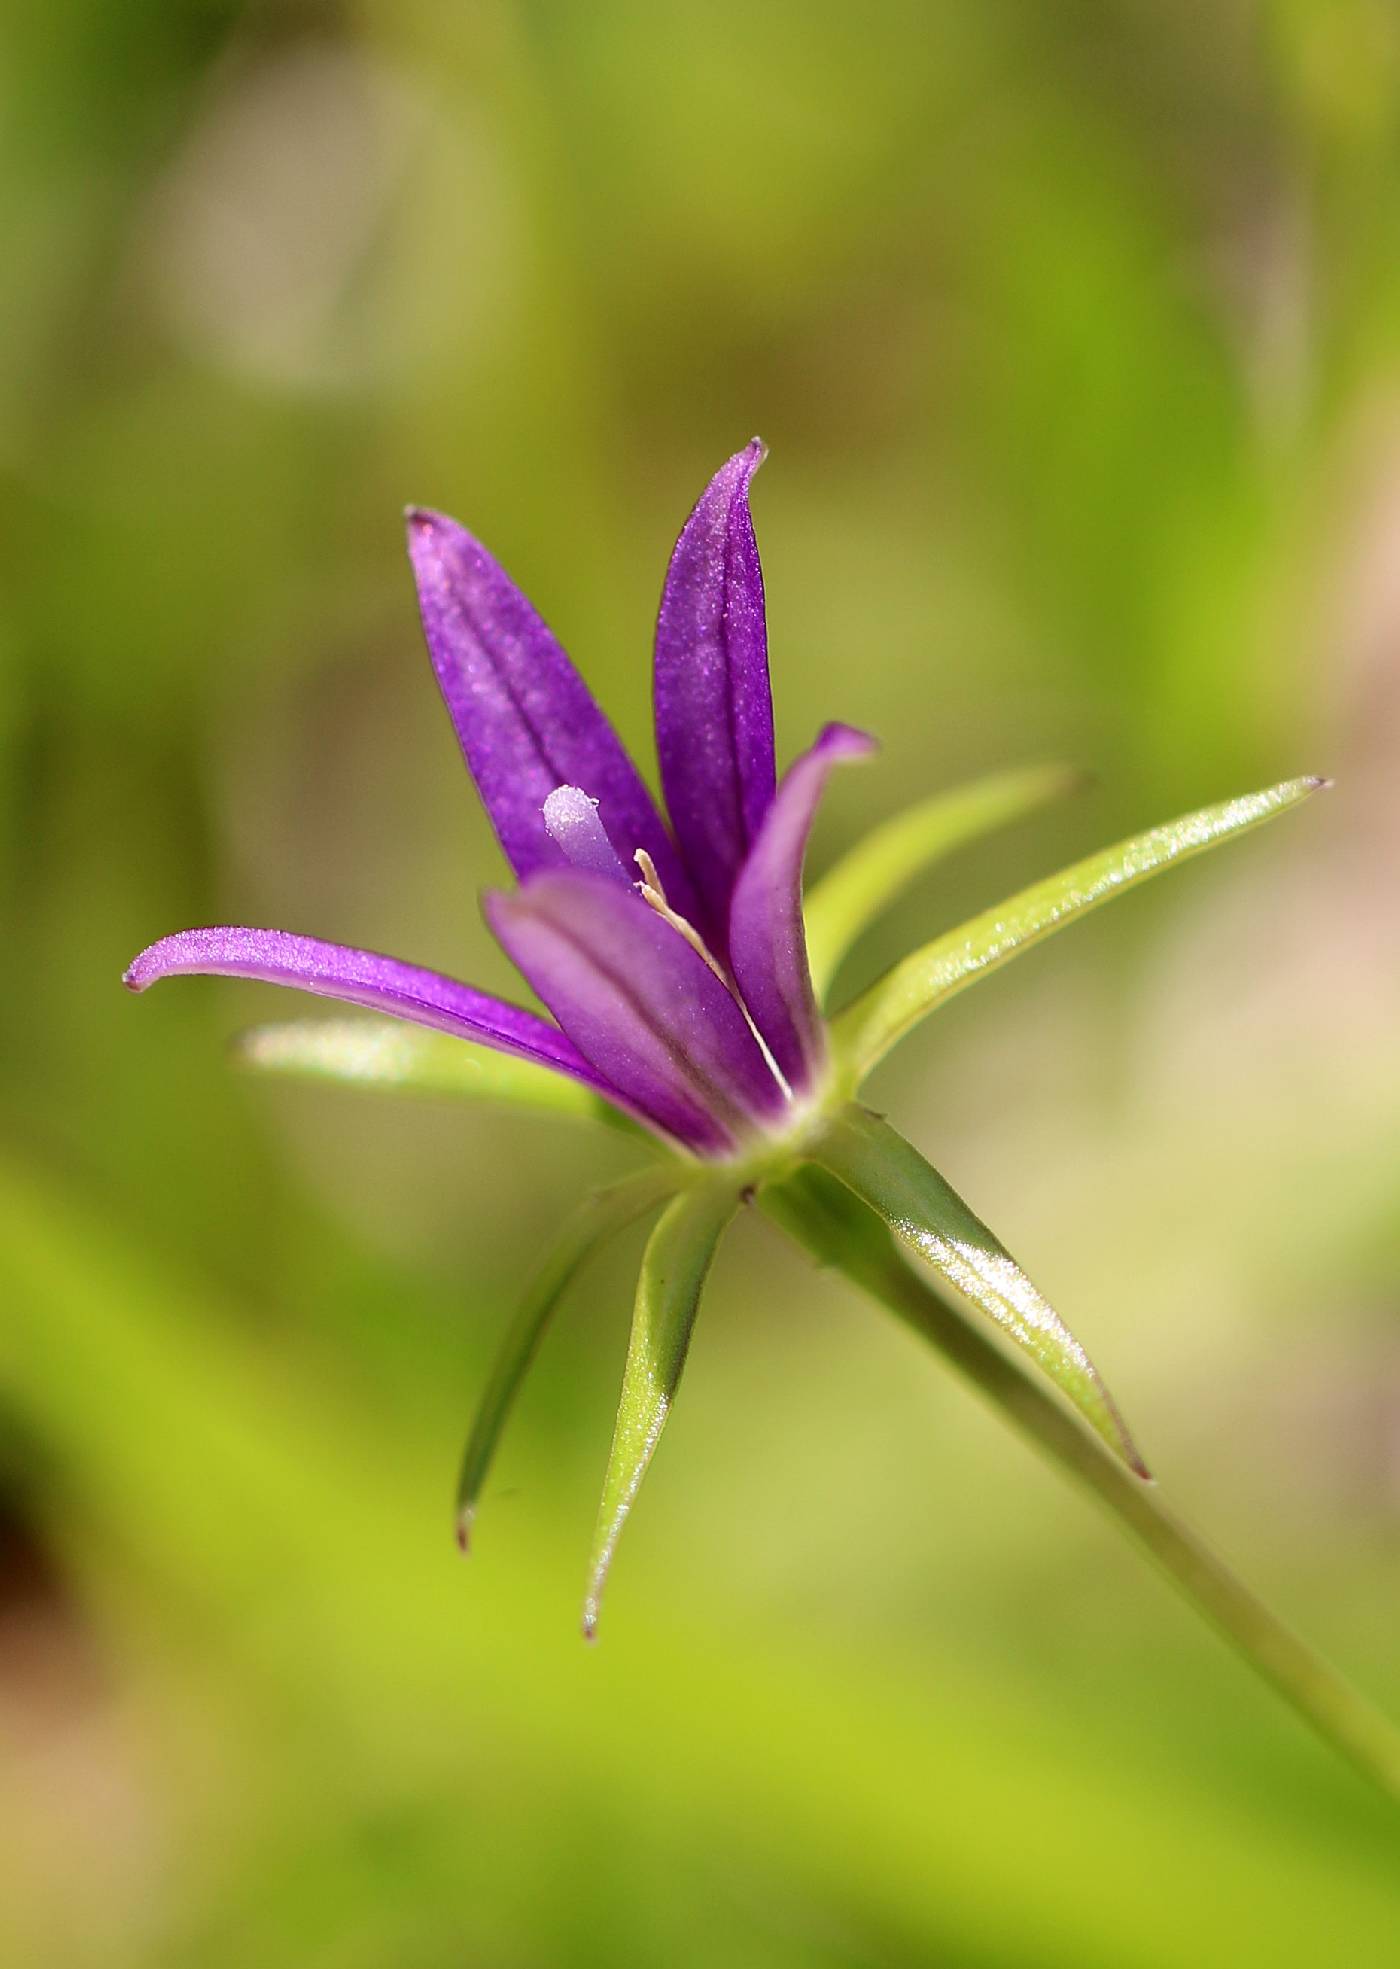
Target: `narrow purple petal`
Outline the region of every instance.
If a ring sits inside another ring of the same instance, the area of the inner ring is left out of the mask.
[[[124,974],[124,984],[137,993],[164,977],[185,974],[213,974],[262,980],[367,1007],[452,1034],[566,1073],[611,1096],[611,1091],[563,1033],[536,1015],[442,975],[382,955],[274,930],[238,927],[187,930],[164,938],[141,953]]]
[[[621,743],[554,635],[519,589],[474,537],[446,516],[411,507],[408,514],[408,538],[426,641],[441,690],[469,768],[509,861],[522,878],[540,868],[564,865],[565,857],[548,832],[542,814],[546,798],[562,784],[583,785],[597,801],[600,821],[619,858],[628,866],[637,847],[651,853],[673,899],[690,894],[679,859],[649,793]]]
[[[661,601],[655,643],[654,706],[662,788],[676,837],[698,891],[706,929],[722,945],[732,884],[773,797],[775,778],[773,730],[762,575],[748,503],[749,482],[766,454],[756,438],[717,472],[683,527],[671,559]]]
[[[547,797],[542,810],[546,830],[570,864],[630,885],[636,877],[628,873],[609,839],[598,815],[598,803],[579,787],[559,786]]]
[[[484,901],[488,921],[504,948],[596,1072],[662,1128],[701,1154],[726,1154],[757,1120],[781,1111],[784,1098],[735,999],[678,931],[632,892],[599,875],[571,870],[538,874],[514,894],[489,894]]]
[[[730,963],[751,1016],[793,1089],[804,1087],[824,1056],[823,1028],[810,979],[802,914],[802,868],[809,832],[829,774],[835,764],[867,757],[877,748],[874,739],[852,727],[831,723],[787,770],[735,885],[729,927]]]

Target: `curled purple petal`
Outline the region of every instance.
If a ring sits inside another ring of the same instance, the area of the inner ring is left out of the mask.
[[[652,855],[672,895],[689,895],[680,860],[643,782],[618,738],[552,632],[516,585],[472,535],[444,515],[412,507],[408,513],[408,538],[427,646],[458,739],[504,851],[521,878],[538,869],[563,865],[566,858],[551,837],[543,818],[545,800],[560,785],[583,785],[597,801],[600,823],[624,864],[639,847]]]
[[[804,1087],[824,1056],[823,1028],[810,978],[802,913],[802,866],[811,826],[831,768],[838,763],[866,758],[877,749],[874,738],[843,724],[830,724],[787,770],[735,884],[729,926],[729,954],[734,976],[755,1023],[793,1089]]]
[[[611,1097],[612,1092],[564,1034],[533,1013],[477,991],[444,975],[374,953],[270,929],[219,927],[183,931],[167,937],[144,950],[129,967],[122,981],[136,993],[165,977],[184,974],[212,974],[260,980],[367,1007],[534,1061],[580,1080]]]
[[[672,555],[661,600],[655,643],[654,703],[661,782],[671,822],[699,895],[706,930],[722,944],[732,884],[773,797],[775,778],[773,727],[762,575],[748,503],[749,482],[766,454],[756,438],[717,472],[684,525]]]
[[[680,933],[631,891],[598,874],[571,870],[540,873],[514,894],[489,893],[484,904],[489,923],[507,952],[597,1074],[658,1126],[702,1155],[727,1154],[757,1121],[781,1111],[784,1097],[734,997]]]
[[[634,878],[627,871],[608,837],[598,816],[598,803],[579,787],[559,786],[544,801],[542,813],[547,832],[570,864],[630,884]]]

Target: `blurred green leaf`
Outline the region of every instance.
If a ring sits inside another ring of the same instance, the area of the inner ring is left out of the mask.
[[[815,884],[805,900],[804,912],[810,969],[817,996],[823,998],[846,954],[873,919],[923,870],[963,846],[1078,788],[1084,776],[1070,767],[1053,765],[995,774],[920,802],[871,831]]]
[[[441,1033],[391,1020],[335,1018],[271,1024],[252,1029],[235,1040],[235,1059],[257,1071],[296,1078],[395,1091],[469,1098],[591,1120],[642,1135],[631,1119],[579,1081],[524,1060]]]
[[[674,1199],[649,1239],[640,1274],[622,1390],[594,1539],[583,1618],[584,1634],[591,1639],[596,1633],[603,1589],[619,1538],[668,1417],[687,1354],[702,1288],[721,1233],[738,1205],[733,1185],[712,1179]]]
[[[1293,807],[1329,782],[1308,776],[1201,810],[1108,848],[1032,886],[919,949],[900,961],[836,1019],[833,1027],[838,1050],[858,1082],[908,1030],[962,988],[1097,907],[1179,861],[1188,859]]]
[[[1140,1478],[1149,1475],[1119,1414],[1088,1354],[1002,1245],[917,1150],[880,1118],[854,1105],[843,1112],[813,1150],[819,1161],[870,1206],[897,1236],[1002,1328],[1059,1388],[1099,1436]]]
[[[472,1425],[460,1475],[457,1500],[457,1536],[463,1552],[467,1550],[477,1502],[502,1429],[555,1308],[566,1287],[599,1242],[657,1204],[675,1189],[675,1168],[653,1166],[587,1197],[566,1220],[559,1237],[535,1274],[508,1327]]]

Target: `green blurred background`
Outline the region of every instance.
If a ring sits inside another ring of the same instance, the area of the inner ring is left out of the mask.
[[[4,928],[0,1383],[0,1955],[62,1969],[957,1965],[961,1969],[1394,1962],[1400,1903],[1396,1821],[1166,1590],[1117,1534],[885,1318],[746,1222],[718,1264],[679,1409],[619,1564],[598,1649],[577,1638],[582,1569],[620,1371],[636,1245],[600,1261],[558,1325],[512,1428],[469,1568],[453,1552],[448,1509],[459,1441],[517,1279],[568,1202],[627,1146],[520,1117],[249,1082],[229,1070],[227,1036],[294,1003],[253,986],[191,982],[131,1001],[118,974],[145,941],[197,921],[261,921],[380,948],[506,988],[474,896],[502,873],[428,676],[400,539],[406,499],[459,513],[527,586],[645,758],[649,635],[665,553],[708,472],[757,429],[773,451],[756,491],[783,751],[837,715],[883,734],[883,760],[833,794],[815,862],[909,798],[992,767],[1062,757],[1097,770],[1096,790],[942,870],[871,936],[848,978],[1073,854],[1199,803],[1305,770],[1338,775],[1330,798],[1102,916],[950,1009],[885,1069],[878,1098],[1007,1238],[1100,1359],[1169,1493],[1319,1645],[1399,1710],[1400,916],[1400,18],[1390,0],[996,0],[745,4],[6,0],[0,45],[0,913]]]

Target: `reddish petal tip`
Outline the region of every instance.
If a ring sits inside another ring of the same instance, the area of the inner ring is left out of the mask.
[[[455,1524],[455,1541],[461,1555],[467,1558],[470,1554],[470,1534],[474,1513],[469,1508],[460,1513]]]
[[[872,734],[836,720],[824,726],[818,735],[816,746],[826,752],[834,752],[838,757],[852,761],[873,756],[881,750],[880,741]]]
[[[153,980],[153,968],[148,961],[152,952],[158,946],[150,946],[135,957],[122,974],[122,983],[125,988],[134,993],[143,992]]]
[[[445,528],[451,524],[443,514],[417,505],[409,505],[404,508],[404,518],[411,538],[430,536]]]

